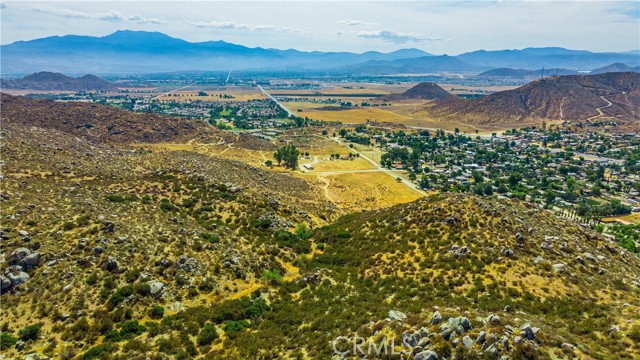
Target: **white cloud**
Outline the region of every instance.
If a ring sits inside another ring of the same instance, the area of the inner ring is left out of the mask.
[[[151,24],[166,24],[167,22],[158,18],[145,18],[139,15],[125,16],[117,10],[112,10],[105,12],[96,12],[92,13],[79,11],[63,8],[58,8],[47,6],[34,6],[32,9],[36,12],[68,18],[90,19],[117,22],[127,22]]]
[[[215,21],[208,22],[200,21],[196,22],[185,20],[183,22],[190,25],[201,28],[225,29],[230,30],[241,30],[250,29],[249,25],[236,23],[231,21],[221,21],[223,22]]]
[[[351,26],[368,25],[377,25],[377,23],[364,21],[363,20],[353,19],[343,19],[345,20],[340,20],[336,22],[339,24]]]
[[[361,31],[357,33],[357,37],[372,39],[379,39],[388,42],[396,44],[404,44],[412,42],[433,41],[450,41],[450,39],[446,39],[434,37],[428,37],[418,33],[413,32],[409,33],[397,32],[385,30],[373,30],[371,31]]]
[[[276,27],[272,25],[257,25],[253,27],[254,30],[261,31],[265,31],[276,30]]]

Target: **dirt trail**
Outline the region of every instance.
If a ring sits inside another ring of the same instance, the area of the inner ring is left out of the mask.
[[[612,106],[612,102],[611,102],[604,97],[605,96],[600,96],[600,98],[607,102],[607,105],[595,108],[598,113],[597,115],[590,117],[586,120],[590,120],[603,117],[610,118],[612,117],[608,116],[604,116],[606,115],[602,112],[602,109]]]

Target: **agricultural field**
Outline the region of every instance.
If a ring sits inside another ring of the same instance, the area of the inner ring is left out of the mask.
[[[264,99],[268,98],[256,87],[240,87],[230,86],[228,87],[213,87],[191,88],[187,88],[183,90],[176,90],[160,94],[156,99],[163,101],[169,100],[176,101],[244,101],[260,99]]]

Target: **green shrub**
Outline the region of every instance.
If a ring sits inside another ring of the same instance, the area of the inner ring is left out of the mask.
[[[39,324],[35,324],[26,327],[21,330],[20,329],[19,336],[22,341],[37,340],[41,332],[41,328]]]
[[[264,272],[263,277],[272,285],[278,285],[282,283],[283,279],[282,274],[281,276],[277,270],[268,270]]]
[[[162,306],[158,305],[153,305],[150,312],[150,317],[154,319],[160,319],[164,317],[164,309]]]
[[[138,323],[138,320],[129,320],[122,323],[120,334],[123,339],[130,339],[137,336],[142,334],[147,329]]]
[[[5,350],[16,344],[16,343],[18,339],[10,334],[6,332],[2,332],[0,335],[0,349],[4,349]]]
[[[210,345],[217,337],[217,332],[215,326],[211,324],[206,324],[201,330],[197,337],[197,342],[199,346],[203,346]]]
[[[115,351],[114,346],[109,343],[105,343],[92,347],[80,357],[84,360],[95,359],[101,359],[105,360],[111,358],[111,353]]]

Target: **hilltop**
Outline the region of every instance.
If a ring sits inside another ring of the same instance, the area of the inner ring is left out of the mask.
[[[400,94],[393,94],[384,96],[379,99],[382,101],[417,100],[437,100],[449,98],[454,96],[434,83],[428,82],[423,82]]]
[[[601,68],[595,69],[590,72],[592,74],[597,74],[611,72],[640,72],[640,66],[629,66],[623,63],[615,63]]]
[[[103,141],[115,143],[148,142],[168,142],[196,138],[210,138],[212,142],[221,137],[221,132],[205,123],[154,114],[128,112],[109,106],[83,102],[56,102],[44,99],[32,99],[0,93],[0,99],[2,110],[3,123],[14,123],[26,126],[34,126],[47,129],[53,129],[76,136],[80,136],[93,141]]]
[[[70,77],[63,74],[43,71],[29,75],[23,78],[14,80],[2,80],[1,87],[5,89],[28,90],[34,90],[51,91],[56,90],[79,91],[84,91],[97,90],[101,91],[116,90],[117,86],[94,75],[89,74],[76,78]]]
[[[513,90],[497,92],[481,98],[468,100],[453,98],[428,105],[427,112],[433,116],[444,118],[462,117],[471,124],[514,124],[519,122],[544,119],[555,120],[584,121],[599,114],[598,108],[606,116],[612,116],[632,126],[637,126],[637,119],[640,112],[640,102],[636,100],[640,94],[640,74],[628,72],[626,73],[609,73],[593,75],[574,75],[543,78]]]

